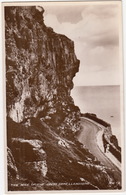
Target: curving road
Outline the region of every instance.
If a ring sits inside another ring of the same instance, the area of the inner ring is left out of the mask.
[[[102,162],[102,164],[109,168],[113,169],[114,171],[114,175],[117,181],[121,182],[121,172],[106,156],[99,148],[96,141],[97,132],[99,131],[98,127],[94,123],[89,121],[84,118],[82,118],[81,121],[82,126],[82,130],[78,136],[78,140],[85,145],[94,156],[101,162]]]

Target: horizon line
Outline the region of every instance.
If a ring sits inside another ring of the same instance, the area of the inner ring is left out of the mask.
[[[120,86],[120,84],[117,84],[113,85],[74,85],[73,88],[76,87],[93,87],[100,86],[98,87],[103,86]]]

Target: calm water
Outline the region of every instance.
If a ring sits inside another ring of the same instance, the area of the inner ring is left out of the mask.
[[[117,137],[120,145],[121,140],[121,136],[120,117],[120,87],[118,86],[81,86],[79,87],[74,87],[74,88],[71,93],[75,103],[75,105],[79,106],[80,109],[82,113],[87,113],[85,112],[94,113],[100,118],[111,124],[113,135],[114,133]]]

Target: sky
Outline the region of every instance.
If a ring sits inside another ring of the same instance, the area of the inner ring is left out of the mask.
[[[45,10],[44,17],[44,21],[46,25],[52,27],[55,32],[66,35],[69,38],[74,41],[75,48],[75,52],[77,57],[80,61],[80,66],[79,71],[76,75],[73,81],[75,86],[103,85],[120,85],[120,69],[121,65],[120,60],[120,47],[121,49],[120,42],[121,40],[119,35],[120,31],[119,30],[121,19],[120,9],[121,10],[120,2],[112,3],[113,2],[95,3],[86,3],[84,2],[80,4],[78,3],[74,3],[70,4],[66,2],[66,3],[61,5],[60,1],[60,5],[54,3],[51,5],[43,5]]]

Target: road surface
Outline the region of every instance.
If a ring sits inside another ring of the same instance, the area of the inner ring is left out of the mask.
[[[121,171],[112,163],[110,159],[108,159],[104,153],[100,150],[97,144],[96,138],[97,134],[97,133],[99,130],[96,124],[92,124],[94,123],[83,118],[81,120],[82,128],[83,128],[79,135],[78,136],[78,140],[85,145],[94,156],[104,165],[109,168],[113,169],[114,171],[114,175],[117,181],[121,182]]]

